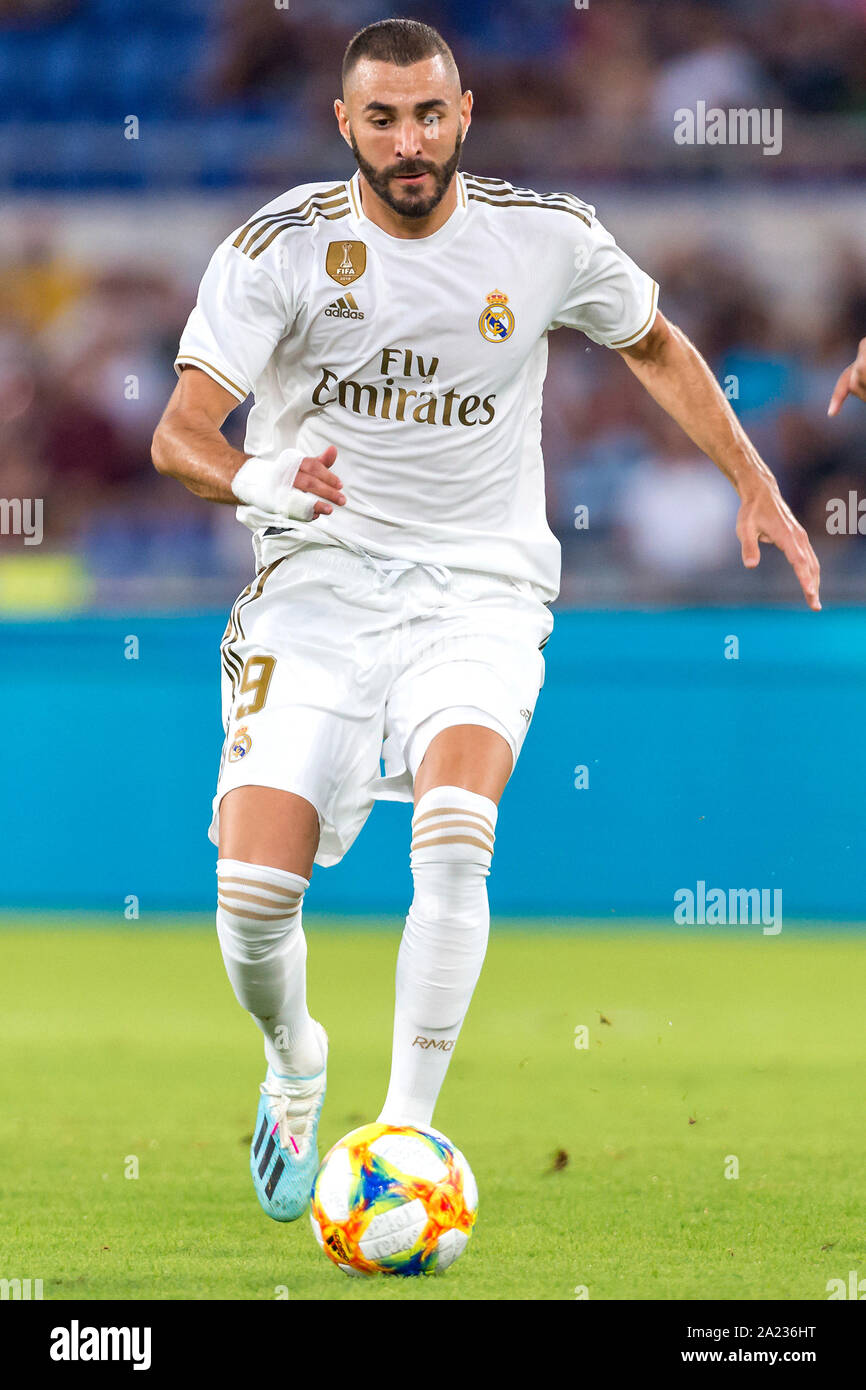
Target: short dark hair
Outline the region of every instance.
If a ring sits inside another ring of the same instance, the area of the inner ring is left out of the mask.
[[[403,67],[439,55],[443,57],[457,68],[450,47],[435,28],[417,20],[399,18],[387,19],[370,24],[354,35],[345,51],[342,67],[342,80],[344,84],[348,75],[359,61],[365,58],[386,62]]]

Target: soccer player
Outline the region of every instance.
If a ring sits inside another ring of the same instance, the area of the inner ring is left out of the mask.
[[[225,740],[210,835],[219,844],[217,932],[233,991],[263,1032],[267,1066],[251,1148],[251,1173],[260,1204],[277,1221],[301,1216],[317,1166],[317,1126],[325,1091],[326,1033],[307,1011],[302,906],[314,864],[333,865],[348,851],[377,798],[414,800],[411,853],[414,894],[399,949],[390,1081],[380,1121],[428,1128],[484,960],[489,926],[487,888],[500,797],[516,762],[540,690],[559,579],[559,546],[546,524],[540,421],[548,331],[566,325],[618,353],[650,393],[727,476],[741,497],[737,529],[746,566],[759,563],[759,541],[773,542],[788,556],[812,609],[819,608],[817,562],[806,537],[696,349],[657,309],[657,286],[616,244],[589,206],[571,193],[544,194],[457,170],[473,107],[449,48],[437,31],[416,21],[389,19],[362,29],[346,49],[336,119],[359,167],[352,178],[297,186],[256,213],[216,249],[180,343],[177,386],[154,436],[154,466],[208,501],[234,505],[253,535],[257,574],[231,610],[222,645]],[[243,453],[231,448],[220,431],[226,416],[251,393],[254,397]]]

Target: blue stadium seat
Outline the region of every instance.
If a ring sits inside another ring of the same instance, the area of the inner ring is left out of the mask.
[[[148,0],[144,3],[137,3],[132,11],[128,0],[90,0],[81,13],[81,20],[94,36],[109,33],[119,33],[126,36],[139,29],[164,35],[167,41],[175,33],[195,31],[200,33],[214,20],[214,8],[204,0]]]
[[[41,99],[38,89],[38,75],[42,69],[38,59],[40,45],[38,36],[10,32],[0,36],[0,113],[4,119],[24,119],[37,115],[41,107]]]
[[[77,27],[70,26],[58,29],[45,35],[36,61],[35,90],[41,100],[42,114],[46,117],[60,120],[73,118],[81,113],[81,102],[89,93],[90,55],[89,40],[85,30]]]

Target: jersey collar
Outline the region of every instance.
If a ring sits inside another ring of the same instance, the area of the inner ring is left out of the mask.
[[[363,211],[359,178],[357,171],[347,185],[352,212],[350,218],[362,233],[365,239],[398,254],[421,255],[433,248],[446,244],[458,233],[463,224],[468,208],[468,198],[462,173],[457,172],[457,205],[450,217],[437,231],[425,237],[409,239],[394,237],[369,219]]]

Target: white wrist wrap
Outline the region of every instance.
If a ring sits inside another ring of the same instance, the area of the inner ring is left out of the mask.
[[[232,480],[232,490],[239,503],[292,519],[308,521],[313,519],[316,496],[293,487],[301,461],[305,456],[299,449],[286,449],[275,459],[252,457],[246,460]]]

